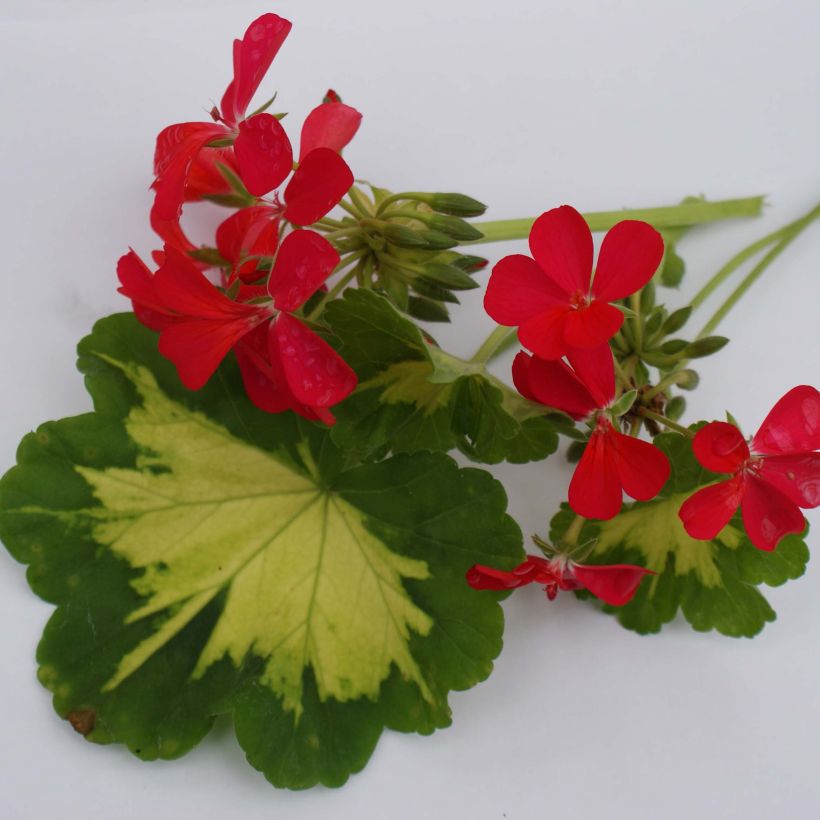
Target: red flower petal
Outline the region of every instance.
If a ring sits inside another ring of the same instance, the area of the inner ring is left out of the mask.
[[[563,336],[564,322],[566,316],[572,308],[554,307],[537,315],[527,321],[519,327],[518,337],[521,344],[543,359],[560,359],[568,350]]]
[[[771,456],[764,458],[759,476],[761,480],[775,487],[799,507],[810,508],[820,506],[820,453],[802,453],[793,455]]]
[[[156,193],[151,216],[161,221],[178,220],[180,215],[185,194],[187,177],[197,155],[209,141],[226,136],[225,127],[219,124],[199,123],[185,123],[168,127],[173,130],[165,129],[158,135],[155,163],[158,169],[156,179],[153,185]],[[173,150],[169,147],[172,143],[176,146]]]
[[[222,195],[229,195],[233,193],[232,187],[218,166],[225,166],[239,177],[239,169],[232,146],[219,148],[209,148],[198,153],[195,158],[189,170],[187,178],[184,197],[185,201],[197,201],[209,196]]]
[[[635,565],[588,565],[572,564],[572,572],[576,579],[591,593],[611,606],[621,606],[629,602],[635,594],[641,582],[646,575],[656,574],[649,570]]]
[[[664,245],[662,236],[647,223],[633,220],[626,220],[616,224],[606,235],[602,243],[597,266],[591,289],[594,296],[598,299],[609,302],[627,297],[647,284],[657,270],[664,253]]]
[[[688,534],[693,538],[703,540],[711,540],[726,526],[736,512],[744,494],[744,481],[742,475],[731,479],[699,489],[683,502],[679,510],[679,516]]]
[[[563,333],[563,338],[567,348],[588,348],[597,347],[608,342],[618,331],[623,323],[624,317],[621,311],[603,301],[594,300],[588,305],[576,310],[569,311],[564,318]]]
[[[155,291],[152,273],[132,249],[128,254],[121,257],[117,265],[117,275],[121,285],[118,291],[132,300],[132,306],[137,319],[144,325],[155,331],[161,331],[174,321],[174,315],[165,308]]]
[[[289,312],[296,310],[319,288],[333,271],[340,259],[339,254],[323,236],[311,230],[299,230],[291,233],[284,239],[277,255],[268,284],[268,290],[274,301],[274,308]]]
[[[310,225],[327,214],[344,196],[353,184],[354,179],[349,167],[339,154],[328,148],[317,148],[306,156],[294,174],[285,191],[285,200],[287,204],[284,217],[297,226]]]
[[[280,357],[287,381],[291,391],[297,400],[313,407],[330,407],[344,399],[355,387],[357,379],[355,373],[329,345],[299,321],[286,313],[281,313],[272,324],[270,335],[276,338],[276,352]]]
[[[692,443],[693,452],[699,463],[711,471],[721,473],[733,473],[738,471],[750,456],[749,449],[741,433],[734,425],[724,422],[712,422],[700,429],[695,436]]]
[[[482,565],[474,565],[466,572],[466,580],[471,587],[478,590],[492,590],[497,591],[517,588],[530,583],[534,580],[532,576],[531,566],[525,561],[514,571],[505,571]],[[516,570],[524,568],[527,572],[519,574]]]
[[[260,325],[249,333],[236,345],[235,352],[246,393],[254,405],[267,412],[276,413],[290,409],[295,400],[291,395],[278,358],[272,363],[268,355],[268,330],[264,325]]]
[[[530,386],[529,370],[532,357],[524,351],[520,351],[515,357],[512,364],[512,377],[514,385],[520,394],[525,398],[531,401],[538,401]]]
[[[602,408],[606,406],[613,400],[615,393],[615,382],[614,363],[612,353],[608,344],[604,344],[595,348],[570,350],[567,357],[573,369],[592,397],[596,408]]]
[[[267,272],[258,270],[259,257],[273,257],[277,249],[279,237],[279,217],[275,210],[267,206],[255,206],[238,210],[219,225],[216,234],[216,244],[221,256],[234,265],[233,274],[245,282],[254,281]]]
[[[261,81],[291,29],[291,22],[271,13],[260,16],[251,23],[241,40],[234,40],[233,57],[234,77],[223,95],[220,105],[222,115],[228,123],[233,124],[244,118],[246,110]]]
[[[261,308],[232,301],[217,289],[190,260],[187,256],[175,248],[165,247],[165,260],[154,276],[153,282],[156,294],[165,308],[189,317],[202,318],[210,318],[222,321],[250,316],[260,313]]]
[[[655,497],[669,478],[671,470],[669,460],[663,452],[652,444],[622,433],[611,427],[608,434],[610,442],[609,446],[614,456],[615,466],[619,481],[625,492],[636,500],[647,501]]]
[[[351,141],[359,127],[362,117],[360,112],[348,105],[338,102],[322,103],[307,115],[301,131],[300,150],[299,158],[301,162],[309,152],[323,146],[339,153]]]
[[[548,406],[563,411],[577,420],[587,417],[597,406],[595,400],[578,376],[561,360],[545,360],[529,356],[523,352],[518,354],[513,366],[513,376],[515,385],[524,396]]]
[[[570,206],[564,205],[546,212],[536,220],[530,232],[529,243],[532,255],[546,274],[569,296],[579,291],[588,293],[593,261],[593,240],[589,227],[579,212]]]
[[[745,529],[752,543],[759,549],[769,551],[773,550],[784,536],[791,533],[801,533],[805,527],[805,520],[798,506],[773,486],[750,475],[745,481],[745,491],[741,505],[741,510]]]
[[[254,328],[254,317],[242,316],[231,319],[201,319],[179,320],[162,331],[159,341],[159,352],[175,364],[181,381],[188,388],[194,390],[201,389],[215,371],[225,356],[238,340]]]
[[[794,388],[785,394],[774,406],[763,422],[752,442],[752,448],[755,452],[763,454],[783,454],[805,452],[820,449],[820,393],[812,386],[802,385]]]
[[[234,143],[234,151],[239,166],[241,179],[250,193],[256,196],[263,196],[277,187],[287,178],[293,167],[293,154],[291,144],[283,127],[275,117],[266,113],[261,113],[239,123],[239,133]]]
[[[499,323],[506,326],[518,326],[555,306],[567,306],[567,297],[552,281],[532,258],[524,255],[517,254],[504,257],[493,268],[484,298],[484,307],[489,316]]]
[[[616,471],[615,457],[610,444],[610,436],[600,428],[593,432],[571,479],[568,494],[569,503],[574,512],[585,517],[605,520],[613,518],[620,511],[622,503],[622,487]]]

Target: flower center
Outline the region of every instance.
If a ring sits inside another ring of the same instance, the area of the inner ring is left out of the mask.
[[[591,300],[589,294],[579,289],[570,296],[570,304],[573,309],[577,310],[581,310],[589,306]]]

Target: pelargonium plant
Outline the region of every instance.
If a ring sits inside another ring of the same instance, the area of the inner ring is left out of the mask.
[[[486,206],[466,194],[392,190],[356,180],[369,170],[349,167],[342,155],[363,116],[331,90],[295,130],[275,94],[257,109],[251,103],[292,26],[287,20],[265,13],[233,44],[233,77],[210,121],[171,124],[157,136],[150,221],[161,241],[149,260],[127,251],[118,263],[119,288],[131,309],[100,320],[79,346],[79,364],[95,406],[90,413],[45,424],[21,442],[16,466],[0,482],[0,535],[38,596],[57,605],[38,650],[39,680],[53,693],[56,712],[94,743],[122,743],[142,759],[181,757],[208,733],[216,716],[229,713],[249,761],[277,786],[339,785],[367,763],[383,728],[428,734],[451,723],[448,694],[486,679],[501,648],[503,596],[531,582],[543,586],[548,599],[570,591],[639,633],[656,632],[680,613],[695,629],[751,637],[775,616],[759,588],[801,576],[808,559],[803,510],[820,505],[820,392],[805,384],[772,399],[772,410],[749,441],[731,418],[684,424],[685,392],[699,385],[693,362],[718,352],[728,340],[713,333],[723,317],[789,242],[820,215],[819,209],[763,238],[728,262],[686,306],[669,311],[661,299],[685,274],[675,243],[698,224],[759,214],[762,197],[713,202],[691,197],[669,207],[584,214],[561,202],[547,202],[537,219],[478,221]],[[482,468],[460,468],[448,454],[456,449],[475,464],[540,462],[557,452],[562,436],[574,468],[563,503],[526,551],[501,484]],[[459,321],[458,292],[486,286],[484,308],[498,326],[470,359],[455,357],[436,344],[434,322]],[[687,324],[706,297],[756,252],[763,256],[715,315],[693,334]],[[224,206],[225,217],[208,242],[189,238],[200,200]],[[492,266],[478,253],[481,243],[526,238],[530,252],[506,256]],[[509,380],[487,369],[498,354],[519,343]],[[605,233],[595,261],[593,233]]]

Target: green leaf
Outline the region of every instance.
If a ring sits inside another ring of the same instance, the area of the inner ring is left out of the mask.
[[[468,688],[487,676],[501,647],[502,615],[495,596],[474,593],[464,582],[464,571],[475,562],[512,567],[523,556],[520,531],[506,513],[503,487],[484,471],[460,468],[441,452],[394,456],[377,464],[350,466],[325,429],[289,414],[267,415],[246,400],[235,363],[226,363],[202,391],[187,392],[156,348],[156,337],[128,314],[103,319],[80,345],[80,362],[96,411],[46,424],[22,441],[16,466],[0,481],[0,535],[14,558],[29,565],[28,579],[36,594],[57,605],[38,650],[40,681],[53,692],[55,709],[95,743],[123,742],[142,759],[171,758],[184,754],[208,732],[216,715],[230,713],[247,757],[273,784],[294,788],[340,784],[365,765],[384,727],[427,734],[450,723],[448,691]]]
[[[715,630],[731,637],[752,637],[777,616],[758,587],[762,584],[777,586],[804,574],[809,555],[804,536],[787,536],[772,553],[759,550],[749,541],[738,514],[712,541],[695,540],[686,533],[678,516],[680,505],[695,489],[714,481],[718,477],[703,470],[692,455],[688,439],[676,433],[662,433],[653,442],[668,455],[673,468],[672,477],[656,500],[646,503],[633,503],[610,521],[586,522],[580,541],[596,541],[589,563],[633,563],[658,573],[642,583],[632,601],[623,607],[602,607],[605,611],[615,615],[623,626],[643,634],[657,632],[680,612],[697,631]],[[566,507],[552,521],[551,538],[558,541],[574,516]]]
[[[456,447],[472,459],[486,464],[506,460],[517,463],[545,458],[557,448],[556,428],[573,436],[575,428],[570,419],[527,400],[487,373],[483,364],[462,361],[427,343],[418,328],[395,311],[385,299],[365,290],[350,290],[329,305],[324,317],[341,343],[340,353],[357,372],[360,382],[355,394],[334,408],[338,421],[331,434],[335,444],[360,457],[380,457],[386,452],[448,451]]]

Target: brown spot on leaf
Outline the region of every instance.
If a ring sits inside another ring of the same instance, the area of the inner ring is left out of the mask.
[[[92,709],[80,709],[67,713],[66,718],[70,723],[74,730],[86,737],[94,728],[96,721],[96,711]]]

